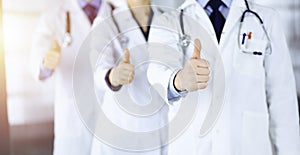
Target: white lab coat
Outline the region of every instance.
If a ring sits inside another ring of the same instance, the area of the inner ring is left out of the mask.
[[[272,55],[262,57],[244,54],[239,49],[237,43],[237,36],[239,28],[239,21],[242,13],[246,8],[243,0],[233,0],[223,31],[220,44],[218,44],[213,27],[209,18],[204,9],[195,0],[186,0],[179,9],[185,9],[185,20],[189,16],[200,23],[197,23],[208,32],[208,40],[212,40],[218,48],[224,65],[225,77],[225,94],[223,111],[214,127],[210,133],[203,137],[199,137],[199,131],[208,107],[210,103],[211,91],[211,82],[207,88],[190,94],[198,93],[199,97],[198,102],[198,113],[192,123],[183,135],[168,146],[168,152],[172,155],[180,155],[184,154],[195,155],[269,155],[273,154],[282,155],[296,155],[300,154],[300,144],[298,111],[295,84],[293,72],[289,53],[284,34],[281,27],[282,24],[278,21],[278,14],[273,10],[269,8],[255,4],[249,6],[261,16],[271,39],[272,47]],[[163,65],[153,64],[149,64],[148,73],[148,79],[151,84],[161,84],[164,88],[163,97],[167,100],[166,96],[169,79],[176,67],[171,70]],[[154,27],[150,33],[149,43],[159,43],[166,44],[177,50],[182,51],[177,45],[178,41],[178,36],[173,34],[169,31]],[[245,19],[244,29],[260,35],[253,36],[252,41],[258,44],[267,41],[263,36],[262,30],[256,19],[252,16]],[[154,26],[157,23],[174,23],[177,32],[180,33],[179,18],[178,14],[172,12],[166,14],[154,21]],[[177,66],[177,69],[182,69],[181,54],[172,54],[168,55],[165,64],[172,66]],[[182,100],[175,102],[170,102],[170,111],[180,105]],[[160,60],[163,55],[152,56],[152,53],[157,53],[150,48],[150,57]],[[187,53],[189,58],[193,50],[193,45],[191,44]],[[192,25],[187,21],[185,27],[196,27],[199,25]],[[258,50],[265,50],[257,46]],[[158,79],[156,75],[160,75]]]
[[[91,25],[87,17],[83,11],[79,6],[77,0],[68,0],[64,1],[61,1],[57,8],[50,10],[42,16],[33,39],[32,52],[32,67],[35,73],[38,78],[41,65],[46,52],[53,46],[53,41],[57,40],[61,48],[61,60],[59,65],[55,70],[53,74],[55,82],[54,129],[54,155],[64,155],[68,154],[77,155],[85,155],[90,154],[92,138],[92,135],[81,120],[73,96],[72,79],[74,63],[76,54],[85,38],[91,29]],[[66,31],[66,11],[70,12],[71,33],[72,37],[72,44],[68,47],[62,47],[64,35]]]
[[[136,104],[140,106],[145,105],[151,100],[151,93],[149,88],[150,84],[148,83],[146,74],[148,65],[147,62],[141,65],[141,61],[147,61],[148,59],[147,42],[144,37],[141,30],[138,26],[131,13],[125,0],[114,1],[110,1],[115,7],[113,13],[121,32],[130,39],[127,47],[130,52],[131,63],[135,65],[135,75],[134,80],[131,84],[125,85],[118,91],[114,92],[110,89],[105,81],[105,76],[110,69],[118,65],[119,61],[122,60],[124,50],[121,46],[119,40],[113,38],[120,34],[117,30],[115,23],[110,20],[104,20],[110,17],[111,8],[109,5],[103,4],[106,11],[99,15],[94,24],[93,31],[94,35],[92,40],[96,40],[96,44],[91,46],[93,51],[99,52],[97,63],[95,68],[94,81],[98,90],[98,93],[104,93],[103,101],[101,105],[102,110],[111,122],[123,129],[135,132],[145,132],[154,130],[157,128],[161,127],[166,119],[168,107],[163,105],[162,109],[154,115],[145,117],[134,116],[129,114],[117,104],[120,102],[126,103],[124,102],[131,100]],[[99,137],[96,128],[92,152],[93,155],[128,155],[147,154],[155,155],[166,154],[162,152],[166,149],[157,149],[146,151],[134,152],[129,148],[122,148],[106,141]],[[136,140],[126,139],[137,151],[143,139]],[[152,140],[156,141],[158,148],[160,145],[160,141],[161,135],[155,133]],[[110,139],[123,143],[122,139],[116,135],[112,135]],[[127,92],[128,89],[128,95],[124,98],[118,98],[116,94],[123,94]],[[99,118],[100,128],[107,128],[107,126],[101,126],[101,118]],[[107,44],[102,44],[101,40],[107,40]],[[154,13],[157,10],[153,9]],[[160,102],[164,102],[161,99]],[[106,46],[103,51],[104,46]]]

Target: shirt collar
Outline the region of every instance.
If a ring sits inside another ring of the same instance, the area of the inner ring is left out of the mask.
[[[197,1],[203,8],[208,4],[209,0],[197,0]],[[233,0],[221,0],[226,6],[226,7],[230,8],[232,1]]]
[[[83,8],[84,7],[89,3],[95,7],[98,8],[100,7],[102,0],[93,0],[90,2],[85,1],[87,0],[77,0],[80,7]]]

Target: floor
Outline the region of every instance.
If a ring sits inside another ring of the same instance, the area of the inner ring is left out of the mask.
[[[54,127],[53,122],[44,122],[46,123],[41,123],[25,125],[18,125],[12,126],[10,127],[11,147],[11,155],[52,155],[53,145],[54,136],[54,132],[53,127]],[[297,100],[300,101],[300,95]],[[299,106],[299,110],[300,112],[300,108]]]
[[[27,125],[23,125],[11,126],[10,128],[11,146],[10,144],[11,155],[52,155],[53,145],[53,140],[54,136],[53,131],[53,122],[47,122],[45,123],[33,124]]]

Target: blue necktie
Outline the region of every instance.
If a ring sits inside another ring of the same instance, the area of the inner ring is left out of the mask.
[[[208,4],[210,7],[211,5],[211,7],[213,11],[210,16],[210,19],[214,27],[215,32],[219,43],[221,35],[225,22],[225,19],[221,12],[219,10],[220,6],[224,5],[222,1],[220,0],[210,0]]]

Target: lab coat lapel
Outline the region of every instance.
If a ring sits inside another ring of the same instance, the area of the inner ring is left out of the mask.
[[[81,25],[83,30],[86,32],[88,32],[91,26],[91,24],[87,16],[83,10],[79,5],[77,1],[72,0],[70,3],[71,3],[70,6],[71,6],[70,11],[73,12],[74,12],[76,18],[73,18],[73,20],[79,20],[80,24],[83,24]]]
[[[111,10],[110,9],[106,9],[110,7],[106,4],[108,3],[101,2],[101,5],[97,14],[97,17],[99,17],[99,15],[104,15],[109,14]]]
[[[226,42],[227,38],[231,33],[231,31],[239,22],[241,18],[242,14],[245,9],[245,5],[243,1],[239,0],[233,0],[231,5],[230,7],[230,11],[227,18],[223,29],[222,36],[220,42],[220,46],[221,44]]]
[[[200,24],[201,25],[206,29],[216,44],[217,46],[218,44],[218,43],[214,29],[214,28],[209,18],[209,17],[203,8],[198,4],[195,7],[197,8],[196,15],[196,19]]]
[[[199,4],[194,0],[187,0],[179,7],[180,11],[182,9],[184,9],[187,15],[190,16],[194,17],[194,18],[201,26],[205,28],[212,38],[216,44],[218,44],[215,33],[213,26],[210,21],[209,17],[202,6]]]
[[[137,21],[135,21],[133,16],[127,4],[123,4],[123,5],[117,8],[113,11],[113,14],[116,15],[116,20],[121,31],[121,33],[125,33],[127,31],[132,31],[136,32],[137,36],[133,37],[130,37],[130,40],[135,40],[132,42],[139,43],[145,43],[146,41],[143,34],[140,29],[138,24]]]
[[[181,9],[189,8],[192,10],[196,10],[194,14],[195,14],[195,19],[200,22],[198,23],[201,25],[208,31],[212,38],[218,46],[218,41],[217,41],[215,32],[212,24],[209,18],[209,17],[203,8],[194,0],[187,0],[178,8]],[[225,41],[228,35],[230,35],[230,32],[239,21],[242,14],[243,10],[245,10],[245,5],[243,1],[239,0],[233,0],[230,9],[230,11],[223,29],[222,36],[220,41],[220,45]],[[192,11],[190,15],[193,15]]]

